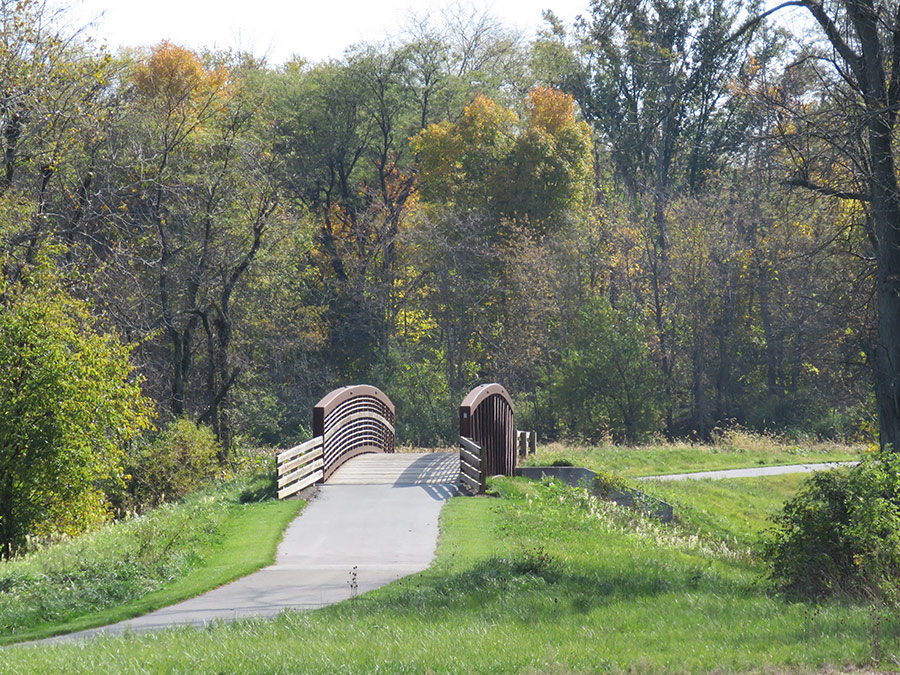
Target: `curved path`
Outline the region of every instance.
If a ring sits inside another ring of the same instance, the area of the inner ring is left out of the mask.
[[[837,468],[843,466],[853,466],[859,463],[854,461],[787,465],[746,468],[740,469],[720,470],[638,477],[634,479],[644,481],[654,480],[663,481],[688,480],[700,480],[707,479],[716,480],[732,478],[738,478],[757,477],[795,473],[807,473]]]
[[[426,568],[432,562],[437,539],[439,514],[446,500],[457,494],[455,485],[459,470],[457,453],[364,454],[341,466],[286,530],[274,564],[255,573],[191,599],[135,618],[111,625],[50,638],[56,640],[80,638],[105,633],[139,632],[186,624],[201,626],[214,620],[229,620],[249,616],[272,616],[286,609],[314,609],[350,598],[351,594],[366,592]],[[351,576],[354,571],[357,588],[351,589]]]

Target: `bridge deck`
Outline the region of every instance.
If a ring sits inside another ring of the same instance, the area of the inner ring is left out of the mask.
[[[450,484],[456,484],[459,474],[459,455],[455,452],[435,452],[433,453],[374,453],[357,456],[344,464],[327,480],[326,485],[391,485],[400,486]]]

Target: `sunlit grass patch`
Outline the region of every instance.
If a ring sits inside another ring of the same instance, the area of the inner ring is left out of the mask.
[[[652,481],[641,482],[640,488],[655,496],[674,505],[678,520],[704,536],[730,542],[739,547],[752,547],[756,545],[762,532],[770,526],[770,517],[780,510],[785,501],[793,497],[810,474],[786,474],[754,478],[745,478],[718,480]]]
[[[559,442],[538,446],[537,454],[527,458],[526,465],[562,463],[585,467],[598,471],[614,472],[626,476],[645,476],[687,472],[809,463],[858,460],[864,446],[818,441],[799,444],[771,435],[757,434],[738,429],[721,432],[714,443],[669,442],[638,446],[623,446],[611,445],[588,446]]]
[[[42,672],[63,668],[70,672],[388,672],[483,673],[536,672],[693,672],[724,671],[806,672],[825,667],[868,664],[873,654],[871,613],[865,605],[789,603],[767,591],[760,567],[741,546],[682,525],[666,526],[558,483],[499,478],[492,482],[492,497],[452,499],[443,511],[437,559],[430,569],[343,603],[310,613],[286,613],[273,620],[251,619],[204,629],[179,629],[159,634],[103,638],[84,644],[0,651],[0,672]],[[897,654],[899,625],[882,625],[884,667]]]

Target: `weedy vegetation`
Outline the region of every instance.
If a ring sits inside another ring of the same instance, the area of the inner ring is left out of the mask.
[[[300,511],[303,501],[279,502],[273,499],[271,474],[253,475],[195,492],[178,503],[165,505],[104,526],[89,534],[43,547],[0,564],[0,644],[32,639],[103,625],[135,616],[195,595],[245,575],[271,562],[286,524]]]

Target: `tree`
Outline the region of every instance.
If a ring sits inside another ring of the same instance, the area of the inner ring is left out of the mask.
[[[640,322],[621,311],[613,310],[603,298],[587,302],[580,311],[574,327],[575,332],[555,383],[563,426],[569,434],[596,441],[607,433],[617,442],[633,442],[642,440],[659,428],[661,413],[659,390],[659,371],[649,358],[647,339]]]
[[[142,395],[129,360],[131,346],[120,344],[116,335],[99,333],[84,304],[60,292],[54,281],[32,274],[27,286],[7,293],[5,305],[0,313],[0,366],[4,374],[0,388],[0,555],[7,556],[39,525],[62,514],[68,530],[76,532],[106,515],[107,507],[100,486],[102,481],[122,481],[123,443],[150,425],[151,403]]]
[[[6,247],[16,254],[6,259],[3,272],[10,280],[27,273],[47,240],[59,234],[71,245],[84,223],[84,208],[92,177],[90,161],[105,119],[114,103],[108,88],[111,73],[109,56],[59,28],[60,11],[41,0],[0,0],[0,164],[0,199],[24,199],[35,206],[29,219],[20,223],[15,233],[7,229]]]
[[[825,3],[814,0],[795,0],[779,5],[777,9],[792,6],[803,7],[809,12],[820,30],[826,48],[809,54],[826,89],[822,119],[840,120],[840,132],[816,125],[816,136],[825,142],[806,147],[820,153],[819,157],[804,153],[798,157],[796,174],[790,179],[793,184],[830,197],[860,203],[865,213],[864,226],[875,249],[877,330],[870,352],[882,447],[900,450],[900,184],[897,173],[896,154],[900,148],[897,135],[897,114],[900,109],[900,4],[894,0],[841,0]],[[793,107],[797,122],[810,121],[803,107]]]
[[[124,306],[123,315],[141,337],[154,334],[141,349],[155,373],[156,397],[167,399],[166,411],[176,417],[188,414],[211,426],[223,446],[223,461],[229,454],[231,434],[229,395],[243,370],[233,348],[241,312],[242,292],[272,222],[280,216],[274,176],[271,132],[260,119],[265,108],[256,83],[250,83],[259,64],[231,55],[206,55],[203,59],[189,50],[163,42],[131,66],[126,94],[127,113],[108,133],[106,162],[96,170],[112,188],[106,195],[106,217],[124,232],[116,247],[128,253],[105,270],[107,306]]]
[[[522,123],[515,113],[483,95],[477,95],[457,122],[446,121],[428,126],[413,141],[418,156],[423,198],[447,205],[459,212],[481,212],[493,221],[491,237],[503,236],[505,224],[517,222],[535,236],[561,229],[567,217],[589,203],[591,163],[591,142],[589,126],[576,118],[573,98],[558,90],[537,86],[525,98],[525,119]]]
[[[213,224],[212,214],[201,210],[198,224],[194,210],[183,208],[187,193],[201,201],[204,195],[193,192],[189,183],[193,167],[183,162],[199,158],[190,151],[199,149],[192,143],[204,126],[222,112],[222,90],[225,85],[225,73],[220,70],[207,70],[193,52],[164,41],[152,49],[149,56],[137,64],[133,75],[135,87],[134,107],[129,119],[131,142],[139,155],[123,167],[110,167],[123,171],[117,178],[120,186],[131,185],[131,190],[122,189],[122,202],[119,208],[126,211],[130,220],[149,235],[152,248],[147,258],[158,258],[158,263],[144,270],[152,276],[152,293],[169,348],[170,386],[169,408],[175,417],[185,414],[186,390],[194,361],[194,338],[200,324],[200,316],[196,311],[200,290],[209,266],[209,237]],[[185,258],[192,269],[184,270]]]
[[[771,45],[754,41],[760,21],[741,21],[753,4],[720,0],[618,0],[609,3],[592,1],[590,15],[579,23],[576,43],[570,48],[577,68],[561,77],[563,88],[574,95],[585,116],[599,134],[607,152],[616,178],[626,191],[632,222],[640,224],[649,287],[647,301],[657,333],[657,357],[662,369],[668,409],[666,426],[673,431],[678,408],[677,312],[673,312],[669,209],[673,197],[684,192],[697,193],[709,171],[724,165],[729,152],[742,138],[738,131],[746,105],[733,87],[754,60],[771,59]],[[545,53],[555,46],[557,63],[565,36],[558,27],[541,42]]]
[[[329,309],[331,359],[339,371],[351,377],[364,377],[386,350],[396,238],[414,182],[408,165],[407,138],[416,131],[407,127],[420,117],[411,112],[404,81],[405,63],[401,53],[362,48],[346,63],[323,64],[306,72],[294,63],[273,79],[278,152],[284,157],[280,178],[282,187],[300,217],[316,229],[316,245],[312,254],[319,267],[322,280],[320,291]]]

